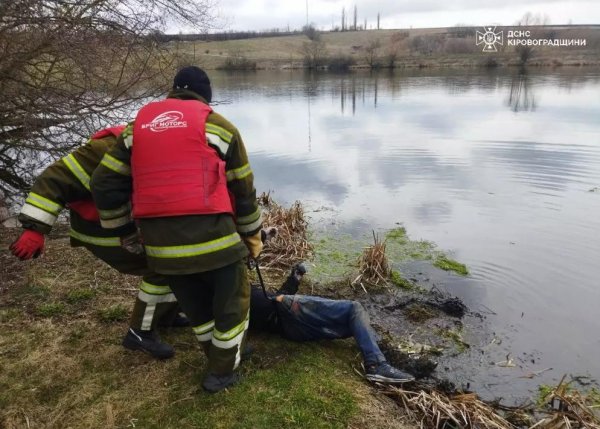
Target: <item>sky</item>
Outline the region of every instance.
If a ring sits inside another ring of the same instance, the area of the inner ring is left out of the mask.
[[[352,17],[354,6],[357,7],[358,24],[362,26],[367,18],[367,29],[376,26],[377,14],[381,15],[380,28],[410,28],[445,27],[460,24],[477,26],[490,25],[512,25],[528,11],[548,18],[550,24],[600,24],[600,0],[435,0],[307,0],[219,0],[219,14],[225,21],[225,30],[266,30],[275,28],[284,29],[289,25],[290,29],[298,29],[307,23],[307,2],[308,4],[308,22],[314,23],[318,29],[329,30],[334,26],[340,26],[342,9],[345,8],[347,16]]]

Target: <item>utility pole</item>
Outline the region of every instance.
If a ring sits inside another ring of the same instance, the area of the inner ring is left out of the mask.
[[[306,0],[306,26],[308,27],[309,22],[308,13],[308,0]]]
[[[353,26],[353,30],[356,31],[357,29],[357,7],[355,4],[354,9],[354,15]]]
[[[380,28],[380,14],[378,11],[377,18],[377,30],[381,29]]]
[[[341,26],[341,30],[342,32],[345,31],[345,7],[343,7],[342,10]]]

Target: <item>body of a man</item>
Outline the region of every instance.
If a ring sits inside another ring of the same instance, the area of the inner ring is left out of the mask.
[[[283,286],[274,294],[267,293],[258,287],[253,287],[251,294],[251,306],[250,329],[275,333],[293,341],[309,341],[343,339],[353,337],[363,356],[366,378],[370,381],[395,384],[413,381],[414,377],[389,365],[377,342],[377,336],[371,327],[368,314],[360,303],[350,300],[336,300],[306,295],[296,295],[302,277],[306,271],[302,265],[296,265]]]

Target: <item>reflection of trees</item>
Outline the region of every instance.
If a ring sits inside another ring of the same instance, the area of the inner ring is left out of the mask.
[[[534,111],[537,106],[532,86],[527,73],[525,70],[521,70],[518,74],[513,77],[511,81],[509,96],[506,104],[515,112],[522,111]]]
[[[379,82],[378,73],[374,73],[367,77],[362,78],[357,84],[357,76],[352,75],[349,83],[345,77],[341,78],[339,85],[339,92],[341,113],[343,114],[349,98],[351,104],[352,114],[356,114],[357,96],[359,96],[363,106],[366,105],[367,100],[373,99],[373,104],[375,108],[377,107]]]

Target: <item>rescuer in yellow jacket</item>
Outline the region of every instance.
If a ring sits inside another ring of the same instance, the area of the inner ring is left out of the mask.
[[[186,319],[177,314],[177,303],[165,277],[149,270],[145,256],[126,251],[122,246],[122,238],[136,229],[132,222],[125,224],[118,230],[106,230],[101,227],[98,213],[93,202],[90,190],[90,177],[95,168],[99,165],[106,152],[116,144],[116,138],[125,127],[121,126],[106,129],[98,132],[85,144],[70,154],[49,166],[38,176],[22,208],[18,218],[25,230],[10,247],[13,254],[23,260],[29,259],[40,254],[44,250],[45,235],[51,231],[61,211],[68,207],[70,211],[70,237],[71,245],[84,247],[114,268],[123,273],[143,276],[139,292],[136,299],[128,332],[123,341],[123,345],[130,349],[144,351],[157,358],[168,358],[174,355],[173,347],[160,341],[155,329],[158,324],[177,325],[181,326],[186,324]]]
[[[117,228],[129,222],[132,217],[138,222],[149,267],[166,277],[182,308],[190,320],[194,331],[208,356],[208,371],[202,383],[205,390],[215,393],[237,382],[235,370],[239,364],[248,325],[250,288],[243,259],[249,254],[256,259],[262,248],[260,237],[261,213],[257,203],[252,172],[241,136],[233,125],[209,106],[213,94],[206,72],[191,65],[180,70],[175,77],[173,87],[166,99],[146,104],[138,113],[134,122],[130,123],[118,139],[117,144],[106,156],[92,176],[92,190],[103,226]]]

